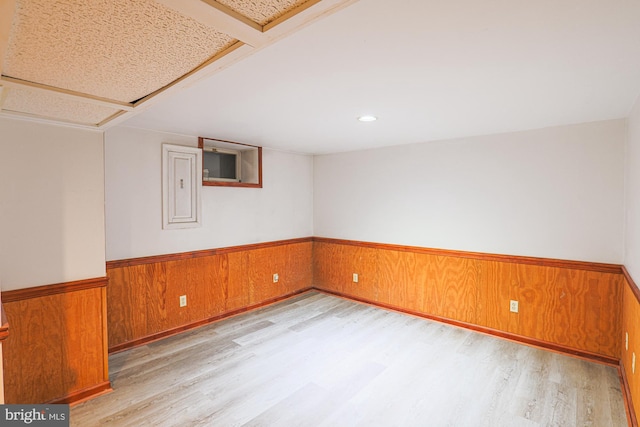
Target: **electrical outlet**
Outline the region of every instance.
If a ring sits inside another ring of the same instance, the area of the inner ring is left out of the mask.
[[[634,375],[635,371],[635,365],[636,359],[635,352],[633,352],[632,355],[632,372]]]
[[[628,350],[629,336],[627,331],[626,333],[625,331],[625,350],[629,351]]]
[[[184,307],[187,306],[187,296],[185,295],[181,295],[179,298],[179,303],[180,307]]]
[[[276,272],[274,275],[273,273],[273,283],[277,283],[279,280],[279,276]]]
[[[519,309],[519,306],[518,301],[514,300],[510,300],[510,312],[517,313],[518,313]]]
[[[357,273],[353,273],[353,281],[354,283],[358,283],[359,278]]]

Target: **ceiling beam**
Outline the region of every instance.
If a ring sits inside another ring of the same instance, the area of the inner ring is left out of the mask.
[[[256,49],[238,41],[233,45],[208,60],[195,69],[165,86],[137,101],[134,105],[134,111],[108,119],[100,125],[104,130],[114,126],[162,101],[191,86],[197,82],[214,74],[222,70],[251,55]]]
[[[0,76],[0,85],[8,88],[15,87],[25,88],[31,90],[52,94],[77,101],[93,104],[126,111],[133,111],[133,104],[108,99],[64,89],[49,86],[22,80],[6,76]]]
[[[9,40],[13,18],[16,6],[16,0],[0,0],[0,74],[2,74],[2,68]]]
[[[261,26],[227,7],[214,0],[157,0],[155,1],[183,15],[191,18],[203,24],[229,35],[245,44],[255,47],[263,45],[265,41]]]
[[[322,1],[323,0],[308,0],[300,5],[294,8],[283,15],[265,25],[263,28],[264,33],[269,30],[300,13]]]
[[[95,124],[91,124],[62,119],[55,119],[33,114],[6,110],[2,110],[0,113],[0,117],[14,118],[36,122],[43,123],[68,126],[78,128],[97,130],[102,130]]]
[[[309,0],[304,3],[296,7],[285,14],[264,26],[263,31],[268,40],[268,43],[272,43],[308,25],[332,14],[348,6],[357,2],[359,0]]]

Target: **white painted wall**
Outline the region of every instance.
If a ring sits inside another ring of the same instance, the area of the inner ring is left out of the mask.
[[[105,276],[104,193],[103,151],[103,134],[99,132],[4,118],[0,118],[0,280],[3,290],[9,290]]]
[[[480,252],[602,262],[621,263],[623,259],[624,186],[624,145],[626,129],[625,119],[494,135],[319,156],[314,160],[314,235],[318,236]]]
[[[106,211],[107,260],[112,260],[230,246],[312,236],[313,228],[313,157],[263,149],[263,188],[203,187],[202,192],[203,224],[201,228],[176,230],[162,230],[161,181],[161,143],[197,146],[197,138],[124,127],[120,126],[107,130],[105,139]]]
[[[625,252],[624,263],[629,273],[637,284],[640,284],[640,166],[640,97],[632,110],[628,119],[628,129],[626,149],[625,180],[626,201],[625,246]]]

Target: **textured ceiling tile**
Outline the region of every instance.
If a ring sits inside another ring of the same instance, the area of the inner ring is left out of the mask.
[[[233,38],[201,24],[151,0],[18,0],[3,68],[3,75],[125,102],[133,102],[163,87],[194,69],[213,56],[236,42]]]
[[[96,125],[121,110],[75,100],[63,97],[54,93],[45,93],[24,88],[11,88],[7,90],[7,95],[2,106],[3,110],[15,112],[31,114],[47,118],[91,125]]]
[[[306,0],[216,0],[220,3],[263,26],[271,22],[298,6],[306,3]]]

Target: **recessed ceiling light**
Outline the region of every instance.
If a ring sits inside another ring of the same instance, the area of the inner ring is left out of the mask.
[[[372,115],[365,115],[358,117],[358,120],[362,122],[372,122],[377,120],[377,117]]]

